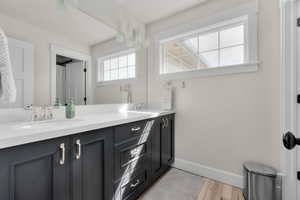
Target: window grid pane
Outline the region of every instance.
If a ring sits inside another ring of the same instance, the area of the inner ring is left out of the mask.
[[[203,35],[199,35],[198,38],[199,47],[198,51],[201,52],[210,51],[215,50],[219,48],[219,41],[218,36],[219,38],[218,32],[214,32],[212,33],[211,33]]]
[[[245,38],[244,37],[244,25],[239,25],[239,26],[228,28],[220,31],[220,48],[223,48],[232,46],[243,45],[244,43]]]
[[[136,74],[135,73],[136,67],[136,63],[135,59],[136,59],[135,53],[130,53],[128,54],[123,54],[118,56],[110,57],[109,58],[102,61],[100,66],[102,67],[103,74],[102,78],[98,78],[99,81],[106,81],[119,80],[124,79],[135,78]],[[99,68],[99,75],[97,76],[101,77],[101,68]]]
[[[244,61],[244,55],[243,53],[244,45],[240,45],[238,46],[225,48],[221,49],[220,54],[220,65],[222,66],[233,65],[242,64]]]
[[[244,61],[244,25],[240,25],[234,27],[223,29],[212,33],[201,35],[199,33],[198,40],[198,51],[199,58],[201,63],[205,63],[206,67],[214,67],[230,65],[238,64],[242,64]]]
[[[106,81],[110,80],[110,71],[104,71],[104,81]]]

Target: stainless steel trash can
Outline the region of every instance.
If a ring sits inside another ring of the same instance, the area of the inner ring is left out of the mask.
[[[280,200],[279,195],[279,191],[277,175],[277,170],[271,167],[267,166],[266,165],[254,162],[246,162],[243,167],[244,169],[244,182],[243,195],[244,193],[245,200]]]

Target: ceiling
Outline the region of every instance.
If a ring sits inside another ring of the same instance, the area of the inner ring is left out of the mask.
[[[26,22],[40,27],[41,28],[63,35],[75,41],[80,41],[81,43],[89,45],[94,44],[100,41],[106,40],[114,36],[115,31],[105,25],[81,12],[77,10],[72,8],[68,8],[64,10],[63,8],[58,9],[57,0],[0,0],[0,13],[2,13],[13,18],[20,19]]]
[[[204,2],[208,1],[206,0],[126,0],[123,1],[127,2],[123,5],[127,8],[126,9],[144,23],[146,24],[149,23],[156,21],[165,17],[170,16],[176,13],[192,7]]]
[[[57,0],[0,0],[0,12],[8,16],[25,21],[26,22],[40,27],[41,28],[63,35],[75,41],[79,41],[84,44],[91,45],[112,38],[117,32],[103,23],[73,8],[61,9],[63,8],[58,9]],[[119,0],[125,8],[130,13],[142,22],[146,24],[174,14],[181,11],[206,1],[207,0],[129,0]],[[109,0],[100,0],[104,3]],[[91,1],[97,1],[99,4],[99,0],[90,0]]]

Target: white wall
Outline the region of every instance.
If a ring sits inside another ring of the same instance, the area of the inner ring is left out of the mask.
[[[141,49],[136,52],[136,60],[137,58],[136,65],[137,70],[136,73],[137,77],[135,80],[123,82],[119,82],[111,84],[97,86],[95,90],[95,103],[98,104],[122,103],[122,93],[120,87],[127,83],[131,84],[133,103],[145,103],[147,100],[147,78],[146,71],[147,73],[146,64],[146,49]],[[127,47],[118,43],[114,40],[111,40],[92,46],[91,51],[92,57],[92,61],[94,68],[94,81],[96,80],[97,70],[97,59],[102,57],[122,51],[128,49]]]
[[[182,89],[180,81],[173,81],[176,91],[175,99],[176,117],[176,157],[195,166],[203,166],[225,172],[232,175],[242,175],[242,163],[248,160],[259,161],[279,168],[280,135],[279,130],[279,69],[280,57],[279,14],[278,1],[272,0],[258,0],[258,55],[260,63],[258,72],[218,76],[202,77],[185,80],[186,87]],[[212,0],[197,7],[153,23],[147,26],[149,36],[154,37],[160,33],[194,21],[203,19],[224,11],[252,1],[248,0],[228,0],[224,1]],[[148,66],[147,99],[151,105],[160,105],[164,82],[154,72],[158,67],[153,61],[153,49],[149,48],[148,56],[139,58],[142,65],[137,66],[143,68],[147,58],[149,62]],[[97,103],[114,103],[120,101],[119,85],[97,88]],[[92,51],[94,59],[116,48],[116,44],[104,43],[93,47]],[[142,99],[145,94],[139,92],[146,90],[146,86],[137,82],[135,87],[141,88],[134,94]],[[141,79],[147,79],[141,75]]]
[[[183,160],[241,175],[243,162],[250,160],[259,161],[279,168],[279,151],[280,147],[279,128],[279,48],[280,44],[279,31],[279,16],[278,1],[270,0],[258,0],[258,16],[259,58],[260,64],[258,72],[219,76],[198,78],[185,81],[187,88],[180,88],[181,82],[177,81],[172,82],[176,86],[175,105],[177,113],[176,118],[176,157]],[[225,1],[212,1],[183,13],[165,19],[148,26],[149,35],[154,36],[158,33],[171,29],[179,25],[189,23],[198,19],[202,19],[235,7],[241,3],[250,1],[240,0],[227,0]],[[163,81],[158,78],[154,71],[157,66],[150,61],[149,68],[149,97],[149,103],[155,105],[160,103]],[[149,58],[153,56],[150,49]]]
[[[6,33],[10,37],[20,40],[26,41],[32,43],[34,46],[35,53],[34,57],[35,61],[34,72],[35,97],[34,104],[40,105],[45,104],[49,104],[50,102],[50,44],[53,44],[84,53],[90,55],[90,50],[88,45],[81,44],[75,41],[72,41],[65,37],[39,28],[30,24],[14,19],[0,13],[0,26]]]

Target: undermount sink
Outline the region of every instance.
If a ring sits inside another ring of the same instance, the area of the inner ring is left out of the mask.
[[[56,119],[54,120],[36,121],[27,122],[21,123],[14,125],[13,124],[13,129],[19,130],[26,129],[43,128],[45,128],[53,126],[57,126],[65,124],[77,122],[82,121],[84,120],[78,119]]]

